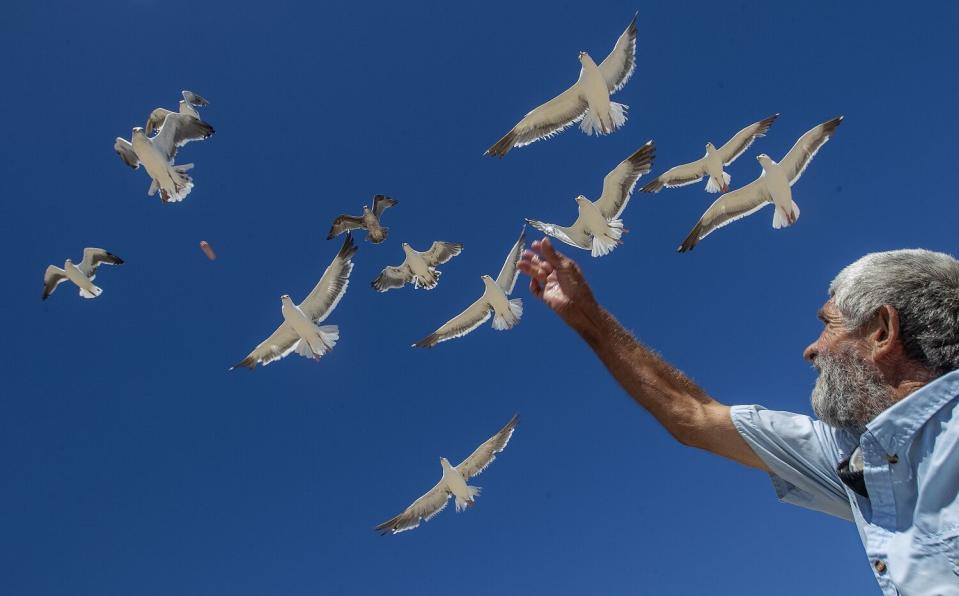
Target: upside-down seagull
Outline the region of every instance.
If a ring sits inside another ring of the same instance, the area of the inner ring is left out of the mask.
[[[497,330],[509,330],[518,323],[523,313],[522,300],[507,298],[514,288],[519,271],[517,266],[524,249],[525,241],[525,225],[518,239],[510,251],[496,280],[487,275],[481,277],[485,287],[484,294],[464,311],[443,325],[430,335],[415,343],[412,347],[432,347],[441,342],[466,335],[493,316],[493,328]]]
[[[347,234],[341,249],[309,295],[298,305],[294,304],[289,295],[281,295],[281,311],[284,320],[276,330],[244,359],[229,370],[239,367],[254,368],[259,364],[266,365],[283,358],[294,351],[304,357],[317,360],[332,349],[339,337],[338,327],[334,325],[315,325],[325,320],[336,307],[346,291],[353,266],[351,259],[357,250],[351,235]]]
[[[92,283],[95,278],[98,266],[102,264],[119,265],[125,263],[122,259],[103,249],[99,248],[88,247],[83,250],[83,258],[79,265],[75,265],[71,259],[66,259],[62,269],[53,265],[48,266],[44,275],[44,287],[42,299],[46,300],[54,291],[59,284],[67,280],[73,282],[79,289],[80,296],[89,299],[97,297],[102,293],[102,289]]]
[[[763,170],[759,178],[737,190],[721,195],[707,210],[677,250],[681,252],[692,250],[698,242],[717,229],[756,212],[768,203],[773,203],[775,207],[772,226],[777,229],[791,225],[798,219],[800,212],[798,205],[792,199],[791,186],[796,183],[819,149],[826,143],[843,120],[843,115],[815,127],[802,135],[779,164],[764,153],[756,156]]]
[[[579,121],[581,130],[588,135],[603,135],[611,133],[625,123],[628,106],[610,101],[610,95],[620,90],[628,81],[634,71],[637,33],[636,14],[629,25],[619,38],[610,54],[597,66],[588,53],[582,50],[579,54],[581,69],[579,77],[573,85],[559,95],[529,112],[517,125],[485,152],[486,155],[503,157],[514,147],[520,147],[544,138],[549,138]]]
[[[195,108],[209,105],[209,103],[204,97],[187,90],[183,90],[181,94],[183,98],[179,102],[179,114],[193,117],[198,120],[201,120],[199,113]],[[151,113],[145,125],[145,132],[148,136],[152,136],[162,125],[167,115],[174,113],[164,108],[156,108]]]
[[[397,205],[398,201],[384,195],[375,195],[373,209],[369,209],[367,205],[363,205],[363,212],[362,216],[341,215],[335,219],[327,238],[329,240],[346,231],[363,228],[367,231],[366,239],[375,244],[383,242],[387,238],[389,228],[380,225],[380,219],[385,209]]]
[[[605,256],[622,243],[621,237],[625,230],[620,217],[626,206],[637,181],[640,176],[650,171],[655,154],[655,146],[651,140],[607,174],[604,179],[602,195],[595,203],[580,194],[575,200],[578,206],[578,217],[571,227],[564,227],[527,218],[528,223],[544,233],[572,246],[591,251],[593,257]]]
[[[422,521],[428,521],[446,507],[450,496],[454,497],[456,511],[460,511],[475,504],[475,500],[482,488],[466,484],[470,479],[480,474],[506,447],[518,423],[518,416],[514,415],[510,421],[496,434],[481,445],[467,458],[454,468],[445,457],[440,459],[443,475],[439,482],[428,492],[415,501],[399,515],[375,527],[383,535],[394,534],[418,527]]]
[[[404,262],[398,266],[389,266],[383,269],[379,276],[371,284],[373,288],[380,292],[385,292],[391,289],[403,287],[406,283],[413,283],[414,288],[430,290],[436,287],[441,272],[436,269],[437,265],[445,263],[461,252],[463,248],[463,244],[438,241],[434,241],[430,249],[424,252],[415,251],[408,243],[402,243],[402,247],[406,256]]]
[[[688,185],[700,181],[704,176],[708,177],[706,191],[711,193],[728,192],[728,187],[731,177],[722,169],[732,163],[749,148],[756,138],[763,137],[778,117],[778,113],[749,125],[738,132],[728,141],[718,149],[709,141],[706,145],[706,155],[698,160],[671,168],[643,187],[642,192],[659,192],[664,186],[670,188]]]
[[[193,168],[193,164],[174,165],[174,158],[178,148],[190,141],[208,138],[216,131],[209,124],[190,115],[170,113],[164,119],[158,133],[153,137],[148,137],[142,127],[133,127],[132,132],[132,142],[116,137],[114,148],[117,153],[126,164],[137,170],[142,163],[152,180],[148,195],[153,196],[159,190],[163,203],[181,201],[189,194],[193,187],[192,179],[186,172]]]

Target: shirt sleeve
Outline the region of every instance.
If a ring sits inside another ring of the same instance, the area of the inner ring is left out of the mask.
[[[730,414],[734,425],[739,433],[771,471],[770,476],[777,495],[782,501],[842,518],[850,521],[854,520],[847,493],[835,470],[841,458],[832,427],[801,414],[768,410],[758,405],[740,405],[731,407]]]

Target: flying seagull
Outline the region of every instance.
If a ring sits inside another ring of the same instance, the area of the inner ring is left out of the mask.
[[[798,205],[792,199],[791,186],[795,184],[819,149],[826,143],[843,120],[843,115],[815,127],[802,135],[779,164],[763,153],[756,157],[764,170],[758,179],[736,190],[722,195],[709,207],[677,250],[681,252],[692,250],[698,242],[717,229],[756,212],[770,202],[775,206],[772,225],[777,229],[791,225],[798,219],[800,212]]]
[[[727,192],[731,176],[723,171],[723,167],[731,164],[750,147],[756,138],[763,137],[778,117],[777,113],[742,129],[727,142],[718,149],[709,141],[706,145],[706,155],[696,161],[671,168],[641,189],[644,192],[659,192],[664,186],[669,188],[683,186],[699,182],[704,176],[708,178],[705,191],[712,193],[721,191]]]
[[[327,238],[331,239],[345,231],[362,228],[367,231],[366,239],[375,244],[383,242],[388,234],[388,228],[380,225],[380,219],[385,209],[397,205],[398,201],[387,196],[381,195],[375,195],[372,211],[364,204],[362,216],[341,215],[335,219]]]
[[[509,330],[518,323],[523,313],[522,299],[508,299],[514,288],[519,271],[517,266],[525,246],[525,225],[519,237],[513,246],[495,282],[488,274],[481,277],[485,286],[484,294],[464,311],[443,325],[430,335],[415,343],[412,347],[432,347],[441,342],[468,334],[493,316],[493,328],[497,330]]]
[[[609,134],[625,123],[627,106],[622,104],[610,101],[609,96],[618,91],[627,83],[634,71],[637,33],[636,14],[629,25],[619,38],[610,54],[597,66],[588,53],[581,51],[579,57],[581,68],[579,77],[573,85],[559,95],[529,112],[517,125],[485,152],[486,155],[503,157],[514,147],[527,145],[538,140],[551,137],[577,122],[584,133],[602,135]]]
[[[192,117],[198,120],[201,119],[199,113],[195,108],[208,105],[209,103],[204,97],[187,90],[183,90],[181,94],[183,98],[179,102],[179,114]],[[148,136],[152,136],[163,124],[167,115],[174,113],[164,108],[156,108],[151,113],[145,125],[145,132]]]
[[[470,456],[454,468],[446,458],[440,458],[443,474],[439,482],[428,492],[419,498],[399,515],[377,526],[376,530],[383,535],[394,534],[418,527],[421,521],[428,521],[445,508],[451,495],[454,497],[456,511],[460,511],[475,504],[476,497],[480,494],[481,488],[466,484],[470,479],[478,475],[494,460],[496,455],[505,449],[518,423],[518,416],[514,415],[510,421],[496,434],[477,448]]]
[[[79,289],[80,296],[89,299],[95,298],[102,293],[102,289],[92,283],[95,278],[98,266],[102,264],[119,265],[125,263],[122,259],[100,248],[86,247],[83,253],[83,258],[79,265],[75,265],[71,259],[66,259],[62,269],[53,265],[48,266],[44,275],[44,287],[42,299],[46,300],[54,291],[59,284],[67,280],[73,282]]]
[[[281,310],[284,320],[276,330],[244,359],[229,370],[239,367],[254,368],[259,364],[266,365],[283,358],[294,351],[304,357],[317,360],[332,349],[339,337],[338,327],[334,325],[315,325],[325,320],[336,307],[346,291],[353,266],[351,259],[357,250],[351,235],[347,234],[341,249],[309,295],[298,305],[294,304],[289,295],[281,295]]]
[[[605,256],[622,242],[621,236],[625,231],[623,223],[619,218],[627,205],[638,178],[650,171],[655,154],[655,146],[651,140],[607,174],[604,179],[602,196],[594,203],[581,194],[574,199],[578,205],[578,217],[571,227],[564,227],[527,218],[528,223],[544,233],[572,246],[591,251],[593,257]]]
[[[152,181],[147,195],[152,196],[159,190],[163,203],[181,201],[189,194],[193,187],[192,179],[186,172],[193,168],[193,164],[174,165],[174,158],[179,147],[192,140],[204,139],[214,134],[214,129],[207,123],[192,116],[176,113],[170,113],[165,118],[156,136],[148,137],[142,127],[133,127],[132,132],[132,142],[119,137],[115,141],[114,149],[123,161],[134,169],[144,166]]]
[[[436,287],[441,272],[436,269],[437,265],[445,263],[461,252],[463,248],[463,244],[438,241],[434,241],[430,249],[424,252],[419,252],[411,248],[410,244],[403,242],[402,247],[406,256],[403,263],[398,266],[392,266],[384,268],[378,277],[371,284],[373,288],[380,292],[385,292],[391,289],[403,287],[406,283],[413,283],[414,288],[430,290]]]

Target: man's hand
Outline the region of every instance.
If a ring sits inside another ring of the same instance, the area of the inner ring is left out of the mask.
[[[524,251],[518,266],[521,271],[531,277],[529,287],[532,294],[542,300],[568,324],[579,331],[590,322],[590,312],[597,310],[597,304],[578,264],[555,250],[549,239],[532,242],[530,250]]]

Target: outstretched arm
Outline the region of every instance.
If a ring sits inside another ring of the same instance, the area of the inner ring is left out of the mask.
[[[647,410],[681,443],[706,450],[755,468],[769,470],[736,430],[730,417],[729,407],[714,400],[686,376],[638,341],[609,313],[597,303],[578,265],[572,260],[557,252],[548,239],[532,243],[532,249],[524,252],[518,268],[530,277],[530,290],[556,313],[586,341],[614,377],[633,399]]]

